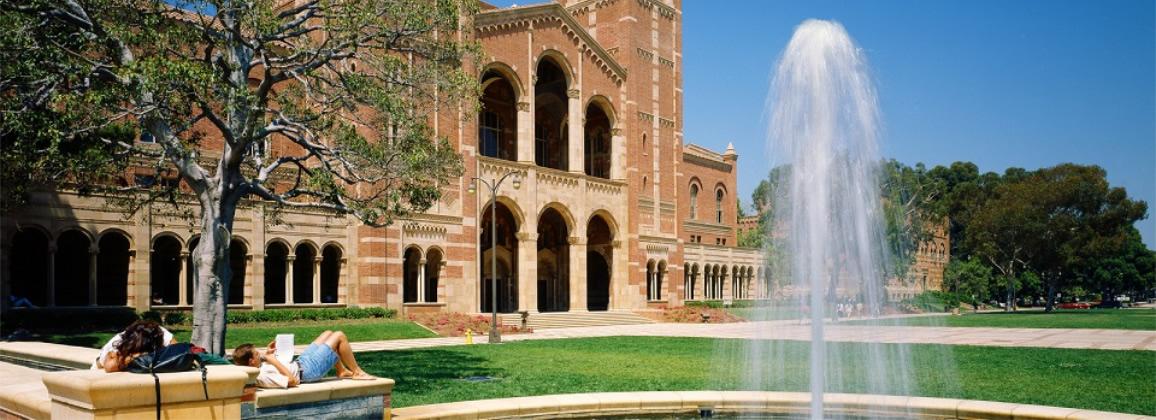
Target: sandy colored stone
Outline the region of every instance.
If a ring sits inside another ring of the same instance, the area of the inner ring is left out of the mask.
[[[962,419],[976,419],[999,420],[1005,419],[1009,420],[1013,419],[1012,412],[1019,404],[985,401],[963,400],[957,406],[957,416]]]

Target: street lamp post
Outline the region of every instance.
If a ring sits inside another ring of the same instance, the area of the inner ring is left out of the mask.
[[[491,326],[488,339],[490,344],[496,344],[502,342],[498,328],[497,317],[498,296],[496,254],[496,191],[507,178],[513,175],[513,187],[519,190],[521,182],[521,175],[516,171],[512,171],[507,173],[497,180],[492,180],[488,182],[484,179],[473,176],[467,192],[474,194],[477,189],[477,183],[480,182],[490,190],[491,236],[491,307],[492,313]]]

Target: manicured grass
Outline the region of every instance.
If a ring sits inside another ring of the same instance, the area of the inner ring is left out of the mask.
[[[920,317],[854,322],[859,324],[892,325],[967,327],[1030,328],[1082,328],[1105,329],[1156,330],[1156,309],[1148,308],[1128,309],[1061,310],[1050,313],[1039,311],[1021,311],[1009,313],[968,313],[958,316],[934,317]]]
[[[297,344],[308,343],[325,330],[343,330],[352,341],[371,341],[395,339],[437,337],[433,333],[412,322],[397,320],[369,319],[365,320],[302,321],[285,324],[273,323],[229,325],[225,347],[231,348],[244,343],[253,343],[263,347],[279,333],[293,333]],[[76,334],[58,334],[42,336],[43,341],[98,348],[114,335],[117,331],[104,331]],[[179,341],[188,341],[191,333],[190,328],[171,328]]]
[[[726,390],[752,389],[737,378],[743,373],[768,369],[772,362],[748,364],[744,341],[689,338],[639,337],[614,337],[606,338],[528,341],[489,345],[445,347],[421,350],[360,353],[358,359],[369,372],[397,380],[391,401],[398,407],[467,400],[564,393],[711,389]],[[910,390],[913,395],[1026,403],[1156,415],[1156,352],[983,347],[969,346],[912,345],[907,348],[913,361],[910,366],[915,383]],[[784,371],[775,377],[769,390],[806,391],[808,343],[777,341],[769,343],[782,350]],[[871,345],[830,343],[830,354],[844,355],[867,352]],[[836,392],[867,392],[868,386],[862,381],[850,380],[843,384],[828,387]],[[899,350],[897,345],[873,345],[890,353]]]

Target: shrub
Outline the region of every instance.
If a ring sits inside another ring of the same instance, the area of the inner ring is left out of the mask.
[[[24,329],[36,331],[74,332],[120,330],[140,318],[132,308],[56,308],[24,308],[9,310],[0,317],[4,331],[11,331],[17,329]]]
[[[186,324],[189,320],[185,312],[166,312],[163,317],[163,324],[167,326],[182,325]]]
[[[906,312],[946,312],[959,307],[963,299],[954,293],[935,290],[926,291],[909,299],[904,300],[898,305],[900,309]]]
[[[684,305],[688,307],[700,307],[719,309],[727,307],[722,300],[702,300],[698,301],[686,301]],[[748,299],[746,300],[734,300],[729,307],[732,308],[744,308],[769,306],[770,301],[766,300],[758,300]]]
[[[246,323],[309,321],[353,319],[392,318],[396,316],[396,310],[377,307],[360,308],[356,307],[341,308],[279,309],[271,309],[260,311],[233,311],[227,313],[229,324]]]
[[[140,313],[140,319],[154,322],[158,323],[162,323],[163,317],[161,313],[153,310],[151,310]]]

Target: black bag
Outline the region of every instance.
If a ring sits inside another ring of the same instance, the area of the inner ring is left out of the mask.
[[[127,369],[134,373],[147,373],[152,375],[154,379],[156,399],[156,419],[161,420],[161,399],[159,377],[155,374],[162,373],[179,372],[197,370],[201,370],[202,382],[205,399],[209,399],[207,391],[207,370],[199,355],[205,352],[204,349],[189,343],[178,343],[163,347],[153,352],[141,355],[135,358]]]

